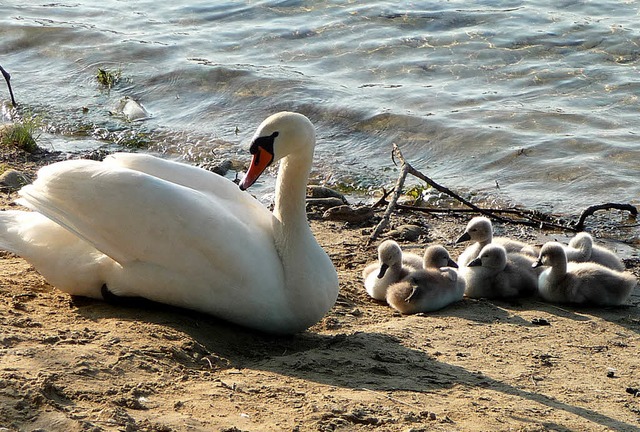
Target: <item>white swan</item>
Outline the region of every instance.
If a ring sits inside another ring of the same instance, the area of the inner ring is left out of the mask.
[[[461,268],[460,271],[466,282],[465,295],[472,298],[510,298],[530,295],[535,293],[537,288],[537,275],[532,267],[535,259],[526,255],[515,253],[508,254],[503,246],[496,244],[490,244],[484,247],[477,258],[469,263],[466,268]]]
[[[550,302],[567,303],[573,303],[602,306],[622,305],[628,298],[638,282],[632,274],[625,272],[619,272],[593,262],[578,263],[568,262],[563,245],[556,242],[549,242],[543,246],[535,266],[550,266],[538,278],[538,291],[542,298]]]
[[[579,262],[594,262],[610,268],[617,271],[625,271],[625,266],[621,259],[613,252],[603,247],[594,244],[592,236],[585,232],[580,232],[573,237],[565,249],[568,261]]]
[[[473,217],[466,226],[465,232],[457,239],[456,243],[470,241],[474,242],[471,246],[467,247],[464,252],[460,255],[457,262],[460,268],[466,267],[470,262],[479,256],[481,250],[487,245],[491,243],[502,245],[508,253],[514,252],[521,253],[537,257],[537,250],[528,244],[504,237],[493,237],[493,229],[491,220],[485,217]]]
[[[273,333],[290,333],[303,330],[320,320],[334,304],[338,293],[337,275],[330,259],[316,241],[307,223],[305,208],[305,189],[312,162],[315,143],[315,128],[304,115],[284,112],[269,117],[259,127],[251,143],[252,163],[239,188],[231,181],[202,169],[145,155],[119,154],[101,162],[78,160],[56,163],[41,169],[35,182],[20,191],[20,201],[34,212],[0,211],[0,246],[24,257],[53,285],[69,294],[100,298],[107,295],[134,296],[205,312],[238,324]],[[243,190],[250,186],[268,165],[280,159],[273,214]]]
[[[414,271],[410,273],[401,281],[390,286],[387,290],[386,300],[389,305],[403,314],[410,314],[435,311],[463,298],[465,287],[464,279],[460,277],[453,267],[458,267],[450,257],[446,249],[439,245],[432,245],[425,250],[424,259],[424,269]]]
[[[387,288],[392,284],[402,279],[410,272],[417,269],[422,268],[422,258],[414,254],[403,253],[398,243],[392,240],[384,240],[378,247],[378,261],[368,264],[364,269],[362,274],[366,291],[370,297],[380,301],[385,301]]]

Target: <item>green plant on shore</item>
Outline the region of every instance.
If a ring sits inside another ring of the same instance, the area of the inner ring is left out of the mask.
[[[430,187],[426,187],[422,185],[415,185],[411,187],[405,192],[405,195],[412,199],[414,202],[414,204],[418,204],[418,203],[422,202],[424,192]]]
[[[119,134],[115,140],[115,144],[128,148],[135,149],[148,148],[152,141],[148,133],[136,131],[126,131],[126,132]]]
[[[367,187],[358,185],[355,181],[339,181],[326,185],[329,187],[343,194],[347,194],[366,195],[369,190]]]
[[[120,81],[122,73],[120,69],[113,71],[106,70],[106,69],[99,68],[96,77],[97,81],[102,85],[110,89]]]
[[[34,153],[38,148],[36,141],[38,137],[36,134],[38,130],[40,122],[36,117],[25,117],[21,121],[12,124],[6,125],[0,129],[0,144],[5,148],[14,147],[22,150],[28,153]]]

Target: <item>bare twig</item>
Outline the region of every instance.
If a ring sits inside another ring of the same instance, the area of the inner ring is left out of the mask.
[[[407,162],[398,146],[394,143],[393,145],[392,158],[395,164],[395,157],[401,162],[401,167],[392,198],[391,198],[381,220],[370,236],[367,244],[370,244],[377,239],[381,232],[385,229],[389,222],[390,217],[395,208],[399,207],[397,201],[402,194],[402,190],[407,174],[411,174],[416,177],[424,181],[433,188],[450,196],[479,213],[483,214],[501,222],[510,222],[512,221],[496,214],[496,213],[479,207],[445,187],[440,185],[419,171],[414,168]],[[411,206],[402,206],[406,208]]]
[[[492,217],[497,220],[503,222],[508,222],[508,220],[496,215],[490,211],[479,207],[459,195],[447,188],[440,185],[422,173],[411,166],[404,158],[399,148],[396,144],[393,144],[394,152],[397,156],[407,168],[407,172],[420,179],[435,189],[448,195],[465,205],[478,212]]]
[[[6,81],[9,91],[12,103],[13,108],[17,107],[17,103],[16,103],[12,89],[10,82],[11,75],[1,66],[0,67],[0,71],[4,77]]]
[[[388,395],[362,386],[362,390],[366,391],[387,399],[394,402],[410,407],[417,410],[422,410],[422,407],[412,404],[406,402]]]
[[[401,209],[431,213],[436,212],[454,213],[463,212],[476,212],[503,223],[510,223],[542,228],[560,229],[577,232],[583,230],[585,219],[596,211],[604,209],[616,209],[629,211],[635,218],[638,213],[637,208],[629,204],[622,204],[610,203],[592,206],[583,211],[577,224],[561,224],[553,221],[553,218],[536,211],[525,211],[514,209],[487,209],[479,207],[447,188],[437,183],[409,164],[405,159],[397,145],[393,144],[392,159],[396,164],[396,157],[401,163],[401,169],[390,201],[386,201],[387,192],[372,208],[387,202],[387,207],[380,222],[369,237],[368,244],[373,243],[388,224],[391,214],[396,208]],[[419,207],[396,203],[402,193],[402,188],[408,173],[422,180],[433,188],[453,198],[468,207],[468,209],[436,209]],[[518,219],[501,216],[506,214],[519,217]]]
[[[370,206],[371,209],[374,209],[383,204],[388,204],[388,201],[386,201],[387,197],[395,190],[386,191],[384,187],[382,189],[383,194],[381,198],[378,199],[375,203]]]
[[[524,210],[510,209],[482,209],[484,214],[502,222],[518,224],[541,228],[550,228],[576,231],[574,227],[567,226],[549,221],[548,218],[542,219],[534,215],[537,213]],[[428,213],[447,213],[451,214],[460,213],[477,213],[477,210],[470,208],[444,208],[440,209],[414,206],[402,204],[397,204],[395,208],[406,210]],[[516,219],[501,217],[497,218],[497,214],[509,214],[514,216],[518,216],[522,219]]]
[[[369,245],[374,241],[375,241],[380,234],[388,224],[391,215],[397,203],[397,201],[402,193],[402,189],[410,166],[402,159],[403,162],[391,199],[382,217],[382,219],[371,234],[367,243]],[[398,147],[394,144],[392,155],[392,159],[396,149],[399,153]]]
[[[637,208],[629,204],[606,203],[606,204],[597,205],[591,206],[584,210],[581,215],[575,227],[576,231],[582,231],[584,228],[584,223],[587,217],[593,214],[595,211],[607,209],[613,209],[624,210],[629,211],[634,218],[638,216],[638,212]]]

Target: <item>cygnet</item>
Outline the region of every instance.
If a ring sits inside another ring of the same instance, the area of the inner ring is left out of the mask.
[[[483,247],[491,243],[499,244],[503,246],[508,253],[513,252],[523,253],[537,258],[537,251],[534,247],[522,242],[503,237],[493,237],[493,228],[490,219],[483,217],[473,217],[466,226],[465,232],[457,239],[456,243],[461,243],[467,241],[475,242],[466,249],[458,258],[458,265],[461,269],[466,266],[473,260],[478,257]]]
[[[625,271],[625,266],[621,259],[613,252],[606,248],[594,244],[592,236],[585,232],[580,232],[573,237],[565,249],[567,260],[571,262],[594,262],[617,271]]]
[[[390,285],[399,281],[405,277],[411,272],[422,268],[422,258],[414,254],[404,254],[397,242],[390,240],[385,240],[378,246],[378,261],[368,264],[363,271],[364,284],[367,293],[373,298],[377,300],[384,301],[386,297],[386,293],[387,289]]]
[[[431,268],[438,269],[442,267],[450,267],[457,268],[458,266],[455,261],[452,260],[448,251],[441,245],[432,245],[426,248],[423,258],[423,268]]]
[[[464,277],[466,285],[465,296],[475,298],[510,298],[530,295],[536,292],[537,273],[531,268],[536,259],[526,255],[515,253],[508,254],[503,246],[496,244],[489,244],[482,249],[478,257],[469,263],[467,267],[460,269],[460,274]]]
[[[547,301],[562,303],[574,303],[587,305],[604,306],[620,305],[627,301],[638,282],[632,274],[625,272],[619,272],[593,262],[586,262],[582,263],[568,262],[564,247],[558,242],[549,242],[543,246],[535,266],[550,266],[538,278],[538,291],[541,297]]]
[[[403,314],[413,314],[421,312],[429,312],[438,310],[463,298],[465,287],[463,279],[459,277],[455,269],[448,267],[437,269],[425,269],[412,272],[400,282],[391,285],[388,289],[386,298],[389,305]]]

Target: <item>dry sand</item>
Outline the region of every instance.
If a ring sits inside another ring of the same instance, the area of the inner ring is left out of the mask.
[[[434,314],[403,316],[367,297],[359,274],[366,263],[375,258],[375,247],[365,247],[368,228],[349,228],[340,223],[312,220],[312,229],[334,262],[340,277],[340,294],[337,304],[322,321],[304,333],[289,337],[276,337],[253,332],[198,313],[157,305],[118,307],[89,299],[73,298],[54,289],[25,261],[9,253],[0,253],[0,431],[514,431],[640,431],[640,399],[626,390],[640,389],[640,289],[636,289],[628,307],[591,309],[546,304],[535,298],[511,302],[466,299]],[[411,222],[427,228],[427,234],[414,242],[403,242],[403,247],[418,251],[429,243],[444,243],[456,257],[462,248],[450,247],[470,216],[420,216],[406,214],[394,217],[393,224]],[[497,230],[529,241],[540,237],[536,230],[498,226]],[[627,259],[626,264],[636,276],[640,275],[639,259]],[[3,201],[5,209],[15,195]]]

